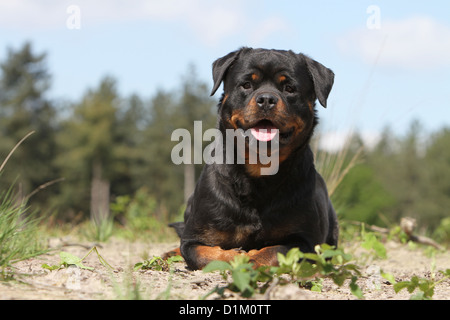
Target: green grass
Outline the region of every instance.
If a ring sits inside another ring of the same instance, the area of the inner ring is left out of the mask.
[[[10,190],[0,193],[0,268],[4,269],[19,261],[42,254],[46,252],[46,248],[39,233],[38,225],[39,221],[23,202],[17,202],[12,195]]]
[[[5,268],[10,267],[15,263],[44,253],[47,251],[39,234],[38,229],[39,219],[35,218],[35,214],[28,209],[26,202],[27,198],[21,199],[13,196],[12,191],[12,186],[6,191],[0,191],[0,267],[3,271],[0,275],[0,279],[5,277]],[[22,142],[35,132],[32,131],[19,141],[0,165],[0,176],[9,159]]]

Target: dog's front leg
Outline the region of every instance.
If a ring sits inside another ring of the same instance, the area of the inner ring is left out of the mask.
[[[195,270],[204,268],[206,265],[212,261],[219,260],[228,262],[234,259],[235,256],[246,254],[242,250],[236,249],[225,250],[218,246],[210,246],[190,244],[186,244],[181,246],[181,253],[187,264],[191,269]]]
[[[255,267],[256,268],[260,266],[279,266],[278,262],[277,253],[281,253],[286,254],[289,248],[280,245],[265,247],[261,249],[257,250],[251,250],[246,254],[250,257],[250,262],[254,263]]]

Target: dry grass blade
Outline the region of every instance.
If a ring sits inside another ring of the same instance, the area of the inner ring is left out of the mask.
[[[32,131],[29,133],[16,144],[14,148],[13,148],[5,159],[0,167],[0,172],[1,172],[8,161],[9,159],[15,151],[20,145],[21,143],[27,139],[30,135],[34,134],[35,131]]]
[[[349,138],[343,147],[337,152],[329,152],[319,149],[317,142],[313,147],[313,150],[315,155],[317,168],[327,184],[328,192],[330,196],[334,193],[337,188],[347,174],[354,166],[358,164],[363,149],[362,145],[351,157],[350,160],[348,160],[351,149],[351,139]]]
[[[347,174],[358,162],[360,155],[362,151],[362,146],[353,156],[348,164],[344,165],[345,156],[338,156],[338,160],[335,167],[332,171],[330,176],[328,177],[329,185],[328,183],[329,192],[330,196],[331,196]]]
[[[65,180],[65,178],[58,178],[43,184],[38,187],[25,197],[26,202],[27,200],[40,191],[54,184]]]

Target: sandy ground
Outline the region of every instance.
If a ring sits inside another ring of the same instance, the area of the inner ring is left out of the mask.
[[[108,263],[115,269],[111,272],[99,262],[97,255],[93,253],[83,261],[85,266],[94,267],[93,271],[72,267],[51,271],[42,268],[42,264],[54,265],[59,263],[59,251],[65,251],[80,257],[84,256],[89,250],[81,246],[62,246],[68,239],[51,239],[50,246],[56,249],[53,253],[16,263],[14,279],[7,281],[0,281],[0,299],[38,299],[42,300],[67,299],[85,300],[98,299],[158,299],[197,300],[207,294],[218,285],[227,284],[218,273],[205,274],[201,271],[189,271],[184,262],[175,263],[173,272],[144,270],[133,271],[133,265],[153,256],[158,256],[175,247],[178,243],[159,244],[139,242],[129,242],[118,239],[112,239],[107,243],[97,246],[99,252]],[[393,286],[379,276],[378,270],[381,269],[394,275],[397,281],[410,280],[413,275],[425,278],[435,277],[439,280],[440,276],[436,271],[450,268],[450,252],[438,253],[434,259],[426,256],[422,249],[413,249],[399,243],[389,242],[386,246],[388,253],[388,259],[368,261],[366,266],[361,269],[365,272],[358,282],[367,300],[377,300],[408,299],[411,295],[405,289],[396,295]],[[312,300],[325,299],[342,300],[355,299],[346,285],[338,287],[329,280],[325,280],[321,294],[293,285],[277,286],[264,295],[256,295],[255,299],[279,299],[288,300],[295,299]],[[446,279],[435,288],[434,300],[450,300],[450,280]],[[230,292],[226,294],[226,299],[242,299],[239,295]],[[218,299],[219,295],[213,294],[207,299]],[[94,244],[84,243],[88,248]]]

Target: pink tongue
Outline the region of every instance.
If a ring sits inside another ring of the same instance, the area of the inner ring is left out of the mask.
[[[276,127],[271,124],[267,123],[263,123],[259,124],[256,124],[258,125],[250,129],[252,134],[257,140],[262,141],[270,141],[276,136],[277,132],[277,131]]]

